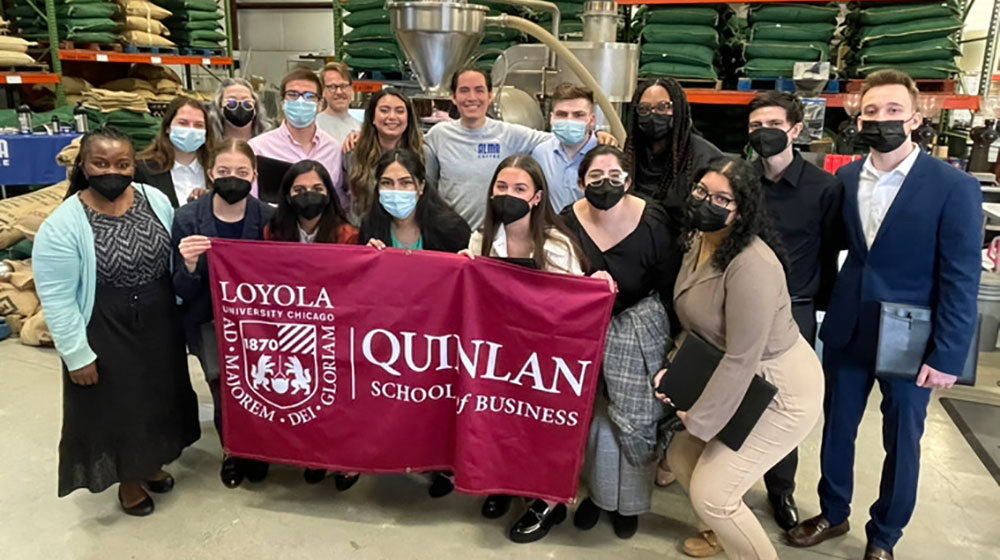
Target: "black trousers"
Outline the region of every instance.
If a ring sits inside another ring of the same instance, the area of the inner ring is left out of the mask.
[[[764,479],[768,493],[778,495],[794,493],[795,485],[795,478],[798,462],[798,449],[793,449],[789,454],[766,473]],[[814,347],[817,328],[814,302],[792,303],[792,313],[802,335],[810,345]]]

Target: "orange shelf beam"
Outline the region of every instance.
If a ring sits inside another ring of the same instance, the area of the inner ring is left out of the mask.
[[[104,51],[96,51],[73,49],[59,49],[60,60],[67,61],[113,63],[130,64],[134,63],[147,64],[182,65],[189,66],[230,66],[234,63],[231,57],[156,54],[142,53],[128,53]]]
[[[58,84],[61,78],[56,74],[40,72],[4,72],[0,74],[0,84],[12,85],[23,84]]]
[[[690,103],[695,104],[724,105],[747,105],[760,92],[722,91],[711,89],[703,89],[693,88],[685,90]],[[945,97],[941,109],[952,110],[961,110],[978,111],[980,106],[979,96],[952,94],[937,94]],[[828,107],[840,108],[844,106],[845,94],[825,94],[820,97],[826,98]],[[926,95],[936,95],[934,94],[922,94]]]

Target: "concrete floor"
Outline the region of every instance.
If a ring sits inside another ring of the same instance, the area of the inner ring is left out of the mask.
[[[491,522],[478,515],[481,499],[455,494],[437,501],[426,497],[426,482],[419,477],[396,476],[366,477],[347,493],[338,493],[330,480],[318,486],[305,485],[299,469],[274,466],[267,481],[227,490],[218,479],[221,449],[207,414],[211,402],[196,363],[192,359],[192,377],[202,403],[203,437],[168,469],[178,481],[173,493],[156,497],[156,514],[144,519],[127,517],[118,510],[114,489],[95,496],[81,490],[62,500],[56,498],[56,463],[61,416],[59,364],[55,351],[24,347],[15,340],[0,341],[0,419],[0,559],[190,559],[325,558],[390,559],[543,558],[604,559],[614,555],[630,559],[684,558],[678,543],[692,534],[694,516],[678,486],[656,491],[654,513],[641,518],[639,534],[627,542],[616,539],[607,521],[585,534],[566,522],[537,544],[517,545],[505,540],[505,529],[515,516]],[[935,398],[929,410],[918,510],[895,554],[900,559],[992,560],[1000,558],[1000,487],[985,469]],[[868,506],[875,498],[882,457],[877,390],[873,395],[860,433],[853,531],[845,537],[807,551],[778,546],[782,560],[862,559]],[[802,446],[797,498],[804,517],[817,513],[818,451],[821,433],[818,426]],[[1000,355],[984,355],[978,388],[961,388],[938,394],[1000,403]],[[776,542],[780,542],[780,531],[770,518],[761,483],[746,498]]]

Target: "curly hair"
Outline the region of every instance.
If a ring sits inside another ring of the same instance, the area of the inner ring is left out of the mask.
[[[773,251],[787,273],[787,261],[782,243],[772,220],[766,208],[763,193],[763,188],[758,173],[750,163],[742,159],[726,156],[712,161],[699,175],[698,181],[710,173],[716,173],[727,179],[733,191],[737,215],[728,236],[712,257],[712,265],[721,271],[725,270],[735,257],[750,245],[755,237],[762,239]],[[689,203],[681,238],[684,244],[685,250],[690,250],[697,231],[693,225],[691,207]]]
[[[665,157],[669,158],[668,165],[669,173],[664,174],[658,189],[652,195],[657,200],[663,201],[672,193],[683,192],[690,188],[696,171],[693,167],[693,151],[691,137],[693,130],[691,111],[685,92],[679,83],[674,78],[660,78],[643,83],[638,87],[632,100],[627,139],[623,150],[626,158],[626,169],[632,177],[636,177],[636,163],[649,156],[652,146],[648,143],[641,143],[637,148],[635,139],[643,137],[638,128],[638,119],[637,108],[644,92],[654,86],[660,86],[666,90],[673,105],[673,124]]]

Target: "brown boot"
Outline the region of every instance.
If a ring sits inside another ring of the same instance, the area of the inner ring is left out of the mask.
[[[787,539],[790,545],[797,547],[809,547],[814,546],[831,538],[837,537],[845,534],[850,530],[849,522],[845,521],[841,524],[833,526],[821,515],[819,515],[804,521],[787,532]]]
[[[686,555],[697,558],[707,558],[722,553],[724,549],[713,531],[702,531],[698,536],[686,539],[683,544],[683,551]]]

